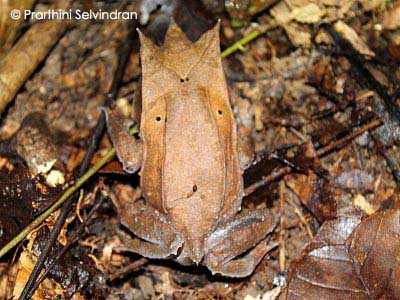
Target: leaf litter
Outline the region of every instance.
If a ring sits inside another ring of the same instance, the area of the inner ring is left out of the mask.
[[[61,298],[91,299],[306,299],[400,299],[398,279],[398,257],[399,205],[395,174],[400,165],[398,151],[400,131],[398,124],[382,104],[375,90],[364,84],[363,74],[355,73],[344,49],[339,49],[329,34],[318,25],[327,22],[353,46],[357,54],[363,57],[368,68],[390,95],[396,95],[399,78],[400,45],[398,3],[380,0],[368,1],[293,0],[287,1],[142,1],[127,6],[142,13],[142,26],[146,32],[161,44],[170,16],[174,17],[190,38],[195,40],[220,17],[221,21],[221,48],[225,49],[253,30],[274,23],[272,29],[224,60],[233,107],[239,128],[246,136],[245,143],[255,146],[257,163],[245,172],[245,184],[249,186],[289,165],[295,172],[280,178],[284,185],[273,182],[247,197],[244,210],[266,204],[275,215],[283,212],[282,219],[273,239],[279,241],[280,249],[273,250],[260,264],[251,277],[239,281],[210,276],[203,268],[184,268],[169,262],[143,261],[137,256],[126,256],[114,251],[123,235],[112,199],[138,199],[141,194],[137,175],[129,176],[122,175],[115,160],[84,188],[88,194],[79,206],[79,214],[85,219],[88,209],[94,205],[97,189],[105,196],[105,200],[86,226],[86,233],[54,270],[57,274],[44,281],[35,297],[42,299],[59,294]],[[74,178],[74,167],[79,166],[86,140],[98,117],[98,107],[104,103],[104,96],[117,65],[117,51],[129,26],[120,21],[102,23],[95,21],[90,24],[78,22],[64,34],[53,48],[43,48],[48,52],[37,69],[28,80],[12,82],[15,86],[23,84],[15,98],[6,100],[8,107],[1,116],[0,223],[3,227],[0,242],[5,243],[27,224],[58,195],[46,181],[47,169],[42,175],[32,160],[36,155],[45,162],[57,158],[50,168],[61,172],[67,182]],[[28,242],[1,260],[0,286],[7,282],[8,288],[0,288],[0,299],[7,299],[25,282],[40,249],[33,244],[46,239],[46,230],[40,230],[28,237]],[[140,73],[138,53],[139,45],[137,40],[118,97],[123,107],[129,106],[137,95]],[[374,118],[382,120],[383,126],[365,133],[322,157],[316,155],[320,148],[333,143]],[[57,248],[70,238],[79,225],[75,210],[63,231]],[[70,279],[77,274],[91,274],[94,284],[90,289],[82,280]],[[21,137],[27,128],[30,136],[34,127],[40,142],[36,144]],[[44,125],[27,122],[30,112],[39,112]],[[10,37],[0,37],[6,46],[0,55],[11,54]],[[111,146],[107,136],[102,141],[98,155]],[[55,181],[56,190],[65,187],[65,183]],[[100,0],[94,4],[94,8],[106,8]],[[6,151],[20,142],[19,151]],[[40,3],[38,8],[47,8],[48,3]],[[314,239],[310,238],[306,228],[311,229]],[[128,268],[134,262],[141,262],[134,268]],[[43,227],[54,225],[51,219]]]

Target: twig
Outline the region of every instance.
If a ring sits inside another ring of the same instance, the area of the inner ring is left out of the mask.
[[[270,174],[267,176],[263,176],[261,180],[247,187],[244,191],[244,197],[246,197],[265,185],[278,179],[285,175],[289,174],[292,170],[292,168],[287,166],[285,167],[279,168],[278,170],[274,171]]]
[[[104,129],[105,121],[104,113],[102,113],[91,139],[90,145],[84,159],[79,174],[82,175],[74,185],[65,191],[63,195],[51,206],[16,236],[0,250],[0,258],[3,256],[20,242],[34,229],[38,226],[49,216],[59,208],[64,203],[65,207],[56,222],[55,228],[60,228],[57,230],[53,230],[46,246],[50,245],[49,247],[45,247],[48,253],[58,234],[64,221],[62,221],[67,215],[74,201],[71,198],[66,204],[65,201],[72,195],[93,175],[107,163],[111,159],[115,156],[116,150],[113,148],[88,171],[84,173],[85,166],[88,166],[91,158],[97,146],[97,141]],[[235,52],[239,49],[270,29],[276,26],[273,22],[270,26],[261,30],[257,30],[252,32],[248,35],[238,41],[221,53],[221,57],[224,58]],[[37,268],[38,271],[31,273],[30,281],[26,285],[21,298],[24,298],[36,290],[29,287],[35,282],[31,278],[37,278],[41,268]],[[110,92],[107,96],[108,100],[115,97],[118,85],[113,83]],[[45,260],[38,261],[35,267],[43,264]],[[119,77],[117,73],[116,77],[122,78],[123,73],[121,71]],[[43,250],[41,254],[46,253]]]
[[[280,221],[279,242],[279,261],[280,271],[283,272],[286,268],[286,255],[285,238],[284,240],[285,232],[285,213],[284,215],[285,209],[285,184],[283,180],[281,180],[279,185],[279,189],[280,211]]]
[[[99,200],[97,200],[91,209],[86,218],[80,225],[75,233],[54,259],[53,259],[44,271],[42,275],[37,279],[27,295],[27,298],[30,299],[33,295],[34,293],[40,285],[46,278],[48,274],[52,268],[56,263],[66,252],[69,248],[79,240],[80,236],[81,233],[88,224],[89,221],[95,212],[100,206],[101,202],[102,204],[103,197],[99,197]]]
[[[111,159],[115,156],[116,150],[113,148],[105,155],[91,168],[80,178],[78,180],[74,185],[67,189],[64,193],[49,209],[44,212],[26,227],[16,236],[0,250],[0,258],[2,257],[15,246],[24,239],[27,235],[44,221],[48,217],[54,212],[72,195],[91,177],[100,169]]]
[[[142,267],[143,266],[148,263],[149,259],[145,258],[142,258],[138,260],[120,269],[119,269],[117,273],[111,275],[108,279],[112,281],[116,279],[121,277],[124,274],[131,271],[135,271]]]
[[[371,130],[381,125],[383,123],[379,120],[373,120],[365,125],[346,136],[338,140],[333,143],[321,148],[317,150],[317,156],[320,157],[338,148],[342,147],[349,142],[358,136],[369,130]],[[264,177],[259,181],[247,187],[244,191],[244,197],[248,196],[260,188],[277,179],[292,172],[294,170],[290,167],[286,166],[278,169],[269,175]]]
[[[302,223],[306,229],[307,233],[311,241],[314,237],[312,231],[309,224],[301,211],[301,210],[297,204],[291,199],[290,198],[286,198],[286,201],[293,207],[294,211],[299,218]]]
[[[251,32],[250,33],[227,48],[221,53],[221,58],[225,58],[230,55],[239,50],[243,49],[243,47],[261,35],[265,33],[269,30],[276,27],[278,25],[274,22],[276,21],[271,21],[270,24],[266,25],[267,26],[262,29],[257,29]]]
[[[27,295],[32,293],[31,288],[39,275],[50,252],[52,246],[55,242],[66,220],[73,205],[76,201],[76,197],[72,197],[65,202],[47,241],[45,246],[39,257],[21,294],[21,300],[28,299]],[[111,86],[106,98],[105,105],[109,107],[117,95],[119,85],[122,80],[124,71],[133,45],[133,37],[135,33],[134,26],[131,26],[131,29],[128,33],[126,41],[120,55],[115,75]],[[105,128],[106,122],[105,112],[101,112],[100,116],[90,140],[90,142],[79,170],[78,177],[79,178],[85,173],[96,150]]]
[[[380,96],[387,111],[393,116],[394,116],[398,123],[400,123],[400,109],[395,100],[387,93],[387,89],[377,80],[365,66],[365,59],[354,49],[352,45],[337,32],[331,25],[326,23],[322,25],[322,28],[328,32],[334,40],[337,45],[343,50],[344,54],[348,59],[354,70],[359,74],[361,78],[366,80],[367,85],[374,90]]]
[[[338,148],[342,147],[349,142],[353,140],[353,139],[367,131],[368,131],[382,125],[382,121],[378,120],[374,120],[354,131],[348,135],[338,140],[331,144],[317,150],[317,156],[320,157]]]

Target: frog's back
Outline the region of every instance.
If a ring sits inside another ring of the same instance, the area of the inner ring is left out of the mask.
[[[169,28],[164,46],[160,48],[153,45],[149,39],[141,35],[142,83],[142,102],[141,135],[144,147],[144,154],[141,175],[141,185],[147,202],[162,212],[168,213],[178,229],[185,232],[190,239],[198,240],[214,228],[219,220],[224,220],[235,214],[241,205],[242,182],[242,172],[238,162],[236,127],[230,105],[226,83],[221,64],[219,49],[218,26],[203,35],[200,40],[192,44],[174,23]]]

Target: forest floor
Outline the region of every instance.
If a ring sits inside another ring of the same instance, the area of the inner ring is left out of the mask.
[[[51,205],[75,182],[91,136],[116,76],[119,58],[129,40],[132,45],[113,105],[127,117],[139,91],[141,74],[138,33],[131,29],[137,27],[157,44],[162,45],[171,16],[192,42],[221,20],[220,44],[223,55],[222,61],[229,89],[232,107],[241,138],[239,144],[255,151],[254,162],[244,173],[245,194],[242,211],[267,207],[278,221],[269,241],[274,246],[257,267],[252,275],[243,279],[231,279],[213,275],[203,266],[184,267],[171,260],[153,260],[116,250],[130,233],[120,223],[115,203],[136,200],[142,197],[138,174],[127,175],[116,158],[106,164],[84,184],[78,198],[45,264],[50,273],[33,295],[33,299],[241,299],[249,300],[298,299],[400,299],[399,267],[400,225],[398,181],[400,177],[400,126],[399,92],[400,72],[400,2],[381,0],[324,0],[214,1],[143,0],[132,3],[125,1],[98,1],[83,5],[80,1],[63,4],[65,9],[137,11],[140,20],[71,20],[41,27],[46,21],[11,22],[3,15],[8,30],[0,30],[0,77],[5,83],[0,101],[0,249]],[[60,211],[56,211],[0,259],[0,299],[18,298],[48,238]],[[90,165],[96,165],[112,146],[109,136],[104,133]],[[19,63],[25,59],[16,47],[28,33],[34,36],[20,47],[29,55],[28,64]],[[52,8],[46,1],[39,1],[34,7],[36,12]],[[60,251],[72,240],[62,257],[49,266]],[[2,7],[5,11],[31,4],[16,3],[14,7]],[[14,95],[4,92],[15,89]],[[249,40],[238,44],[242,37]]]

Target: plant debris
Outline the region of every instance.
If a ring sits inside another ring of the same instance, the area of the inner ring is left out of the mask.
[[[400,299],[398,255],[399,233],[400,129],[399,122],[400,2],[379,0],[339,1],[291,0],[279,1],[141,0],[137,1],[55,1],[6,1],[0,16],[0,84],[2,91],[0,98],[0,248],[4,246],[57,200],[61,194],[75,183],[103,107],[109,105],[110,90],[116,93],[112,113],[112,136],[125,135],[140,122],[141,77],[140,40],[133,27],[137,27],[158,46],[164,43],[167,28],[172,17],[191,42],[195,42],[220,19],[220,45],[232,108],[237,126],[240,163],[245,167],[243,213],[262,207],[279,222],[268,240],[273,247],[248,278],[232,279],[214,275],[201,265],[183,266],[170,260],[154,260],[121,251],[124,241],[132,235],[121,225],[120,203],[142,203],[143,195],[139,173],[126,174],[117,158],[107,163],[101,161],[113,146],[110,135],[103,135],[90,165],[105,164],[75,194],[77,201],[67,215],[67,220],[45,261],[46,279],[37,284],[33,299],[192,299],[272,300],[355,299]],[[55,223],[57,211],[0,259],[0,300],[20,296]],[[139,20],[10,20],[12,9],[43,11],[55,8],[112,11],[136,11]],[[127,36],[133,32],[131,50],[127,54],[127,64],[118,88],[113,85]],[[124,153],[130,157],[142,157],[140,152]],[[208,74],[207,79],[212,85],[215,76]],[[170,86],[160,77],[160,85]],[[177,49],[184,43],[175,40]],[[154,51],[153,55],[163,55],[161,51]],[[143,137],[136,133],[133,141]]]

